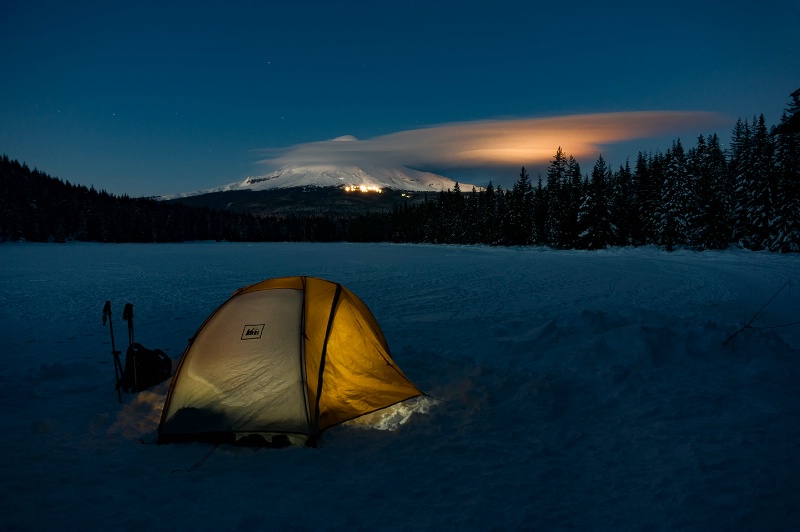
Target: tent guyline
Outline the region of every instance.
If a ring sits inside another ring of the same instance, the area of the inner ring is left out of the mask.
[[[190,341],[178,365],[167,396],[158,429],[158,443],[195,440],[283,446],[290,444],[317,445],[321,434],[330,427],[423,394],[394,363],[386,340],[373,314],[357,296],[340,284],[312,277],[297,276],[270,279],[239,289],[207,318]]]
[[[788,288],[791,290],[791,278],[784,283],[778,290],[744,325],[728,337],[722,345],[726,345],[737,337],[741,333],[747,330],[763,330],[788,327],[800,324],[800,321],[770,326],[753,326],[753,323],[761,317],[765,310],[777,297],[782,291]]]
[[[192,467],[185,471],[186,473],[190,473],[199,469],[210,457],[213,453],[218,447],[220,443],[214,443],[211,447]],[[184,470],[178,469],[170,471],[172,473],[184,473]]]

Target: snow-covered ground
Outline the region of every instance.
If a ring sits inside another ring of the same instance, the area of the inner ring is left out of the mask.
[[[655,249],[625,249],[594,252],[472,247],[330,244],[248,244],[110,245],[73,243],[62,245],[6,244],[0,246],[0,442],[0,529],[382,529],[595,528],[800,529],[800,325],[765,328],[800,321],[800,256],[737,251],[665,253]],[[101,322],[104,301],[112,300],[117,346],[128,346],[122,306],[133,302],[137,342],[166,350],[175,362],[200,323],[237,288],[271,277],[300,274],[340,281],[366,302],[382,326],[399,367],[429,396],[373,419],[330,429],[321,448],[256,449],[221,446],[208,456],[209,444],[153,444],[167,383],[117,403],[109,331]],[[752,326],[726,345],[722,344],[775,296]]]

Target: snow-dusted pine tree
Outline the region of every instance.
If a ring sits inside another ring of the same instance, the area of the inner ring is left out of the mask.
[[[664,182],[665,165],[665,155],[658,151],[654,154],[650,154],[647,159],[644,172],[640,165],[641,159],[637,162],[636,172],[638,173],[640,205],[639,210],[645,244],[658,242],[658,233],[661,205],[661,195]]]
[[[482,227],[483,242],[492,245],[496,245],[498,240],[497,200],[494,186],[491,179],[484,190],[479,194],[480,208],[480,223]]]
[[[534,242],[535,233],[533,219],[534,214],[533,210],[534,198],[533,188],[530,182],[530,178],[526,170],[522,167],[519,178],[514,184],[511,191],[507,195],[508,200],[504,223],[504,232],[508,245],[529,245]]]
[[[715,133],[706,141],[703,135],[698,138],[697,147],[689,151],[689,171],[695,181],[696,201],[692,204],[697,210],[693,217],[694,223],[691,234],[691,243],[701,249],[723,249],[729,245],[731,231],[730,222],[730,193],[728,186],[726,163],[724,154],[720,146],[718,137]]]
[[[560,146],[557,151],[547,170],[546,202],[547,202],[543,239],[546,244],[556,247],[564,247],[563,229],[569,192],[567,178],[567,159]]]
[[[746,213],[749,200],[751,160],[752,153],[751,142],[751,131],[747,120],[743,121],[739,118],[734,126],[729,157],[729,173],[733,186],[733,209],[734,229],[732,237],[734,241],[738,241],[742,246],[746,237],[748,224]]]
[[[648,158],[641,150],[637,155],[637,159],[632,177],[632,197],[635,210],[632,214],[635,220],[632,226],[632,232],[633,246],[643,245],[652,241],[649,237],[651,231],[649,226],[652,212],[649,208],[652,202],[651,198],[653,195],[651,191],[653,187],[651,182],[650,165]]]
[[[743,241],[744,245],[751,249],[758,250],[769,249],[776,236],[773,224],[775,220],[776,194],[775,150],[773,140],[768,133],[763,113],[754,125],[750,147],[750,167],[745,171],[744,208],[745,231]]]
[[[501,185],[497,185],[495,196],[496,200],[496,226],[495,239],[491,245],[510,245],[507,235],[508,233],[508,196],[509,196],[508,192],[503,189]]]
[[[692,206],[694,199],[693,183],[688,171],[686,155],[680,140],[676,140],[665,155],[665,164],[664,177],[659,204],[655,214],[657,243],[671,251],[677,245],[683,245],[690,244],[689,238],[690,230],[693,225],[692,213],[697,211]]]
[[[546,190],[543,184],[542,178],[539,174],[537,182],[537,188],[533,190],[531,203],[532,211],[532,220],[531,227],[530,242],[536,244],[541,244],[545,243],[545,223],[547,218],[548,206],[546,195]]]
[[[578,213],[583,197],[583,178],[579,164],[571,154],[568,159],[567,168],[568,187],[567,202],[565,209],[565,219],[562,223],[562,236],[563,246],[567,248],[575,248],[578,235]]]
[[[634,226],[638,223],[636,214],[638,209],[634,202],[633,185],[633,177],[629,162],[627,160],[625,165],[620,167],[618,171],[612,175],[610,186],[610,207],[612,223],[616,226],[616,245],[625,246],[633,245],[633,239]]]
[[[616,228],[611,221],[611,214],[609,204],[609,196],[608,183],[610,171],[601,154],[594,167],[591,176],[591,181],[587,184],[583,200],[578,213],[578,226],[580,230],[578,237],[578,247],[585,249],[603,249],[614,245]]]
[[[775,130],[776,153],[777,157],[776,178],[777,191],[776,196],[776,216],[773,222],[774,237],[770,245],[770,249],[782,252],[800,252],[800,88],[791,94],[792,101],[782,117],[780,124]]]

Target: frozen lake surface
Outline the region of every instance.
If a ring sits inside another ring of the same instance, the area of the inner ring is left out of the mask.
[[[74,243],[62,245],[0,244],[0,368],[2,529],[242,529],[599,528],[800,529],[800,325],[781,326],[800,321],[800,256],[739,251],[666,253],[653,248],[593,252],[538,249],[370,244],[243,244],[111,245]],[[204,461],[209,444],[154,445],[155,432],[168,383],[117,402],[109,331],[101,322],[104,301],[112,300],[117,348],[128,347],[122,306],[134,303],[137,342],[166,350],[176,364],[188,340],[207,317],[237,289],[267,278],[305,274],[343,283],[370,307],[383,329],[397,364],[429,396],[326,432],[322,448],[257,449],[220,446]],[[724,342],[762,309],[757,320],[724,346]]]

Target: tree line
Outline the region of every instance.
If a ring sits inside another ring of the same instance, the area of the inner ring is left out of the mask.
[[[748,249],[789,252],[800,250],[800,89],[796,90],[777,127],[768,128],[763,115],[735,123],[729,148],[724,150],[717,135],[700,136],[688,150],[678,139],[663,153],[639,153],[632,167],[629,161],[614,171],[600,155],[589,174],[584,174],[577,160],[557,149],[544,176],[534,184],[524,167],[511,189],[490,184],[482,190],[461,191],[458,185],[420,203],[398,205],[390,212],[348,216],[341,214],[262,216],[186,206],[178,203],[115,195],[60,180],[4,156],[0,160],[0,241],[182,242],[196,240],[255,241],[329,241],[476,244],[511,246],[544,245],[562,249],[599,249],[615,246],[658,245],[669,251],[681,246],[696,249],[724,249],[735,243]]]
[[[150,198],[132,198],[126,195],[119,196],[52,177],[4,155],[0,160],[0,241],[64,242],[72,240],[111,243],[152,243],[206,240],[233,241],[334,241],[344,239],[345,235],[339,222],[332,218],[293,216],[271,217],[258,217],[250,214],[191,207],[178,203],[161,201]]]
[[[796,91],[778,126],[768,129],[763,115],[735,123],[729,148],[724,150],[717,134],[699,136],[695,144],[687,150],[679,139],[664,153],[639,153],[632,167],[629,161],[614,171],[600,155],[588,176],[583,173],[578,162],[559,148],[547,168],[545,184],[540,176],[535,187],[523,166],[516,182],[508,191],[490,184],[485,189],[462,194],[457,184],[454,190],[440,193],[435,201],[397,207],[388,215],[368,215],[350,237],[366,241],[378,241],[505,245],[544,245],[565,249],[600,249],[615,246],[658,245],[669,251],[681,246],[699,250],[728,248],[732,243],[749,249],[785,252],[800,252],[800,88]]]

